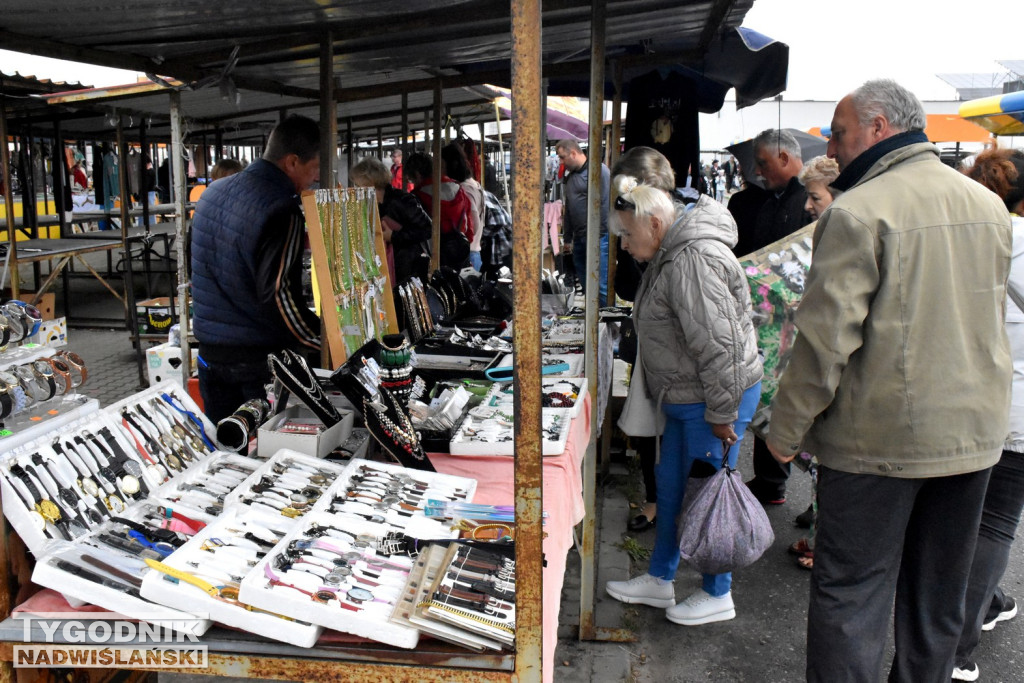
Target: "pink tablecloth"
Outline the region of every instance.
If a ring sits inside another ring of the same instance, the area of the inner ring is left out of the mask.
[[[578,417],[573,421],[566,449],[561,455],[543,458],[543,505],[548,515],[545,525],[547,536],[542,543],[547,565],[543,571],[543,678],[547,683],[553,680],[554,653],[557,642],[558,619],[567,553],[573,544],[572,528],[583,519],[585,513],[581,469],[590,433],[590,413],[588,396]],[[509,456],[453,456],[445,454],[427,454],[438,472],[476,479],[478,483],[474,501],[481,504],[513,505],[514,460]]]

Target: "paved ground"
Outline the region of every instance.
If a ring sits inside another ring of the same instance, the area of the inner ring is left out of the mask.
[[[708,681],[747,683],[784,683],[803,680],[808,572],[797,567],[784,549],[802,534],[792,524],[793,518],[807,507],[810,497],[808,476],[798,472],[791,481],[788,503],[768,510],[777,536],[775,546],[755,565],[736,574],[733,587],[738,617],[733,621],[694,628],[675,625],[665,620],[662,610],[641,606],[626,606],[605,596],[603,589],[604,580],[625,578],[646,568],[644,560],[631,568],[627,553],[619,547],[626,541],[627,494],[637,491],[637,477],[618,461],[599,487],[599,526],[597,626],[632,628],[637,640],[627,644],[580,642],[576,637],[579,609],[579,555],[571,550],[564,589],[554,680],[567,683],[635,681],[639,683],[694,683]],[[81,354],[90,367],[90,380],[84,391],[106,405],[139,390],[135,355],[124,329],[80,329],[70,328],[68,348]],[[1024,681],[1024,618],[1017,618],[984,635],[976,654],[985,683]],[[109,294],[87,280],[75,280],[75,303],[79,311],[118,315],[118,304]],[[1016,544],[1004,584],[1009,594],[1024,598],[1024,544]],[[676,581],[676,594],[680,600],[699,586],[699,576],[683,567]],[[635,541],[648,551],[653,545],[653,530],[637,535]],[[751,472],[749,440],[740,461],[740,471]]]

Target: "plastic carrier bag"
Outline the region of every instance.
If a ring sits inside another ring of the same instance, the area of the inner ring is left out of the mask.
[[[681,516],[680,557],[697,571],[706,574],[721,574],[742,568],[755,562],[774,542],[774,534],[769,520],[762,506],[744,483],[738,470],[729,467],[728,462],[724,462],[722,468],[711,477],[685,502]]]

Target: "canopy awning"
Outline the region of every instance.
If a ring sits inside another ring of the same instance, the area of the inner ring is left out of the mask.
[[[960,107],[959,112],[960,116],[973,122],[996,135],[1024,135],[1024,91],[1018,91],[964,102]]]
[[[963,107],[960,115],[944,114],[928,114],[925,131],[929,141],[936,143],[941,142],[988,142],[991,138],[990,131],[975,124],[981,122],[972,122],[963,118]],[[831,136],[831,126],[823,126],[819,129],[811,129],[811,131],[827,138]]]

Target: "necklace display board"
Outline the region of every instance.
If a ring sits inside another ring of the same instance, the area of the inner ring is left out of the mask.
[[[378,211],[375,190],[368,188],[305,191],[302,197],[314,266],[318,275],[317,282],[327,340],[335,365],[340,364],[372,337],[379,339],[385,334],[398,332],[391,278],[386,265],[386,254]]]

